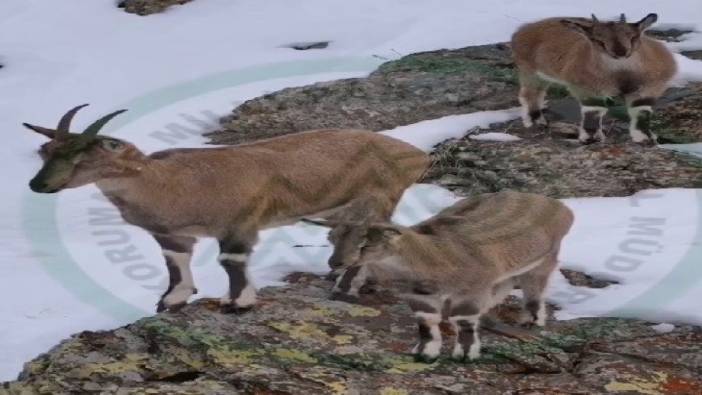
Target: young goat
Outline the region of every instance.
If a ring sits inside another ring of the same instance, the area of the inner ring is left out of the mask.
[[[94,183],[119,210],[126,222],[141,227],[151,233],[162,248],[170,278],[169,286],[158,304],[157,311],[179,309],[196,290],[189,265],[196,237],[215,237],[220,243],[219,261],[229,276],[229,293],[220,301],[224,312],[235,312],[255,305],[255,289],[249,284],[246,273],[246,264],[259,230],[295,222],[306,215],[327,218],[342,215],[348,207],[354,207],[355,221],[365,218],[388,220],[403,191],[423,174],[429,163],[429,157],[417,148],[398,140],[368,131],[350,130],[323,130],[300,133],[232,147],[164,150],[147,156],[130,143],[114,138],[96,135],[100,128],[120,111],[108,115],[95,122],[81,134],[69,133],[69,125],[79,106],[64,115],[55,130],[27,124],[25,126],[50,138],[38,151],[45,164],[29,184],[34,192],[48,193]],[[353,240],[342,232],[335,240],[347,251],[360,250],[361,239]]]
[[[419,342],[413,351],[419,360],[431,361],[439,355],[442,343],[439,323],[447,319],[456,330],[457,336],[453,350],[453,357],[459,359],[479,357],[480,343],[477,330],[481,315],[502,301],[517,284],[524,293],[524,323],[544,326],[546,317],[543,294],[550,275],[557,265],[557,257],[562,240],[572,225],[573,213],[558,200],[539,195],[511,192],[499,192],[464,199],[427,220],[411,227],[403,227],[386,223],[374,224],[370,227],[360,259],[357,264],[350,266],[337,282],[337,288],[344,292],[354,293],[368,275],[382,283],[391,283],[402,290],[418,320]],[[334,226],[333,222],[313,221],[318,224]]]
[[[598,140],[603,141],[602,120],[612,96],[623,96],[630,119],[630,135],[633,141],[638,143],[648,141],[655,143],[657,138],[650,130],[650,119],[654,102],[665,90],[669,82],[676,72],[676,64],[670,51],[661,43],[642,33],[657,20],[657,14],[650,14],[636,23],[627,23],[623,13],[618,22],[601,22],[593,15],[591,20],[580,18],[551,18],[524,25],[515,32],[512,38],[512,49],[515,62],[519,70],[520,84],[519,100],[523,109],[523,122],[526,127],[530,127],[535,123],[546,124],[543,115],[544,99],[549,83],[553,82],[565,85],[580,104],[582,117],[579,130],[579,140],[585,144]]]

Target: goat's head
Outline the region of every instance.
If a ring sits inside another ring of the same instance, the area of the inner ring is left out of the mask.
[[[657,21],[657,14],[651,13],[638,22],[632,23],[627,23],[625,15],[622,13],[618,21],[600,22],[593,13],[591,20],[581,19],[563,19],[561,22],[568,27],[577,31],[586,36],[591,42],[594,48],[610,57],[617,59],[630,57],[638,48],[641,42],[641,36],[645,30]]]
[[[139,168],[134,159],[143,157],[140,151],[133,145],[124,141],[109,137],[97,136],[99,131],[110,119],[127,110],[120,110],[109,114],[99,119],[86,128],[84,132],[77,134],[69,132],[70,123],[77,111],[87,105],[81,105],[70,110],[61,118],[56,129],[52,129],[25,123],[22,125],[49,138],[49,142],[44,143],[39,149],[39,153],[44,163],[42,168],[30,182],[29,186],[34,192],[45,193],[53,193],[66,188],[78,187],[107,178],[128,176]]]
[[[334,246],[334,251],[329,260],[329,266],[335,270],[343,270],[361,261],[370,261],[395,252],[395,246],[393,242],[402,234],[404,228],[388,223],[352,222],[303,219],[304,222],[310,223],[331,228],[329,238]]]

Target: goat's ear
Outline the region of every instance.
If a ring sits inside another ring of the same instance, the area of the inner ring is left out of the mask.
[[[636,28],[640,31],[644,31],[656,22],[658,18],[657,14],[653,13],[650,13],[645,17],[641,20],[635,23],[634,24]]]
[[[592,30],[592,22],[587,22],[580,20],[566,19],[562,19],[560,22],[565,26],[573,30],[578,32],[589,36]]]
[[[54,139],[56,135],[56,131],[55,130],[39,126],[34,125],[27,123],[23,123],[22,125],[29,129],[41,134],[51,139]]]

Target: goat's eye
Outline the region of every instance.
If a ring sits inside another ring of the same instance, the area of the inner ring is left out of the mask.
[[[603,41],[596,39],[592,39],[593,42],[603,48],[605,48],[605,43]]]
[[[114,140],[103,140],[102,145],[102,147],[110,151],[119,151],[123,149],[124,148],[124,144],[118,141]]]

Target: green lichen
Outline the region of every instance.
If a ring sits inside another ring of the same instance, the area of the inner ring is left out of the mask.
[[[285,362],[300,363],[304,363],[317,364],[318,360],[307,353],[297,350],[284,348],[280,348],[273,351],[273,356]]]
[[[227,349],[214,349],[214,348],[207,351],[207,355],[211,357],[215,363],[229,368],[244,365],[248,365],[252,363],[254,357],[261,355],[260,351],[233,349],[225,348]]]
[[[137,372],[142,370],[146,360],[148,360],[149,356],[148,354],[140,353],[129,353],[125,355],[121,361],[98,363],[93,363],[85,364],[77,368],[77,377],[84,378],[89,378],[90,376],[95,374],[112,376],[127,372]]]
[[[402,72],[424,72],[436,74],[453,74],[476,73],[490,78],[499,81],[513,84],[517,84],[517,75],[513,69],[505,67],[492,66],[476,60],[435,56],[408,56],[401,59],[383,64],[379,68],[379,72],[383,73]]]
[[[392,357],[386,358],[386,362],[390,367],[385,372],[392,373],[400,374],[413,373],[423,371],[433,368],[436,364],[430,364],[418,362],[414,361],[414,357],[400,356],[396,356]]]

